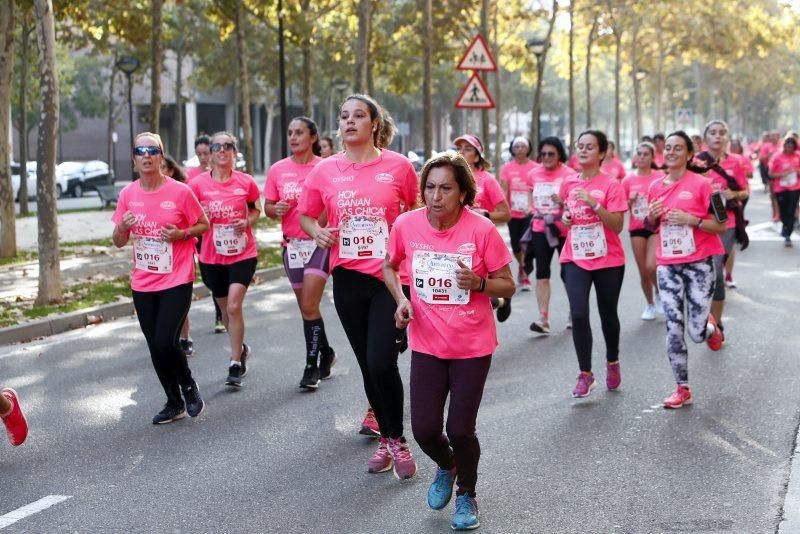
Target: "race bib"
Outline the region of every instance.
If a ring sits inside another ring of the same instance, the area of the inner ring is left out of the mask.
[[[528,212],[530,207],[529,204],[529,197],[527,191],[511,191],[511,207],[512,211],[524,212]]]
[[[470,297],[470,290],[458,289],[455,271],[459,268],[458,263],[459,258],[467,267],[472,267],[472,255],[455,254],[416,250],[413,255],[412,264],[415,290],[420,300],[429,304],[448,304],[463,305],[469,303]]]
[[[644,220],[647,215],[648,211],[648,206],[647,197],[643,195],[639,195],[633,202],[631,205],[631,213],[632,217],[640,221]]]
[[[662,224],[660,228],[660,233],[662,257],[667,258],[677,258],[689,256],[694,253],[696,249],[693,230],[689,225],[669,224]]]
[[[602,222],[586,225],[574,225],[571,229],[571,241],[574,259],[585,260],[597,259],[606,256],[607,252],[607,244]]]
[[[286,252],[288,260],[288,265],[290,269],[304,268],[316,248],[316,244],[314,240],[298,239],[290,239],[287,243]]]
[[[783,187],[792,187],[796,185],[798,180],[797,172],[793,172],[785,176],[781,177],[779,184]]]
[[[553,210],[555,206],[555,202],[553,201],[552,196],[555,192],[555,183],[536,183],[534,187],[533,197],[534,205],[537,211],[544,212],[549,212]]]
[[[135,235],[133,235],[134,255],[135,268],[146,272],[158,274],[167,274],[172,272],[173,266],[173,247],[171,242],[166,242],[159,238]]]
[[[235,256],[241,254],[245,250],[247,243],[247,235],[244,231],[238,234],[233,224],[215,224],[213,226],[213,239],[216,252],[223,256]]]
[[[339,257],[347,259],[383,259],[386,255],[388,247],[388,223],[383,217],[359,216],[351,216],[341,222],[339,234]]]

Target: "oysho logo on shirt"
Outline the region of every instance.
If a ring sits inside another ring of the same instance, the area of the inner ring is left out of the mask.
[[[134,201],[132,201],[128,203],[128,206],[133,207],[142,207],[144,206],[144,202]]]
[[[690,200],[694,198],[694,196],[692,192],[687,190],[683,190],[685,191],[681,191],[678,195],[678,198],[684,200]]]
[[[410,241],[409,243],[410,247],[416,249],[433,251],[434,250],[433,246],[429,244],[416,242],[414,241]]]
[[[382,183],[392,183],[394,180],[394,176],[388,173],[380,173],[375,176],[375,180]]]
[[[171,210],[176,208],[176,206],[174,202],[170,201],[164,201],[159,204],[162,209],[166,209]]]
[[[463,243],[457,248],[457,252],[460,254],[468,255],[476,252],[476,245],[473,243]]]
[[[603,191],[598,189],[594,189],[589,192],[591,196],[597,199],[603,199],[605,195]]]
[[[354,181],[354,176],[342,176],[340,177],[335,177],[331,180],[333,184],[334,183],[346,182],[350,182]]]

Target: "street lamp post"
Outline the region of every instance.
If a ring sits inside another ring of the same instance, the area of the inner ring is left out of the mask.
[[[526,47],[533,53],[536,60],[536,69],[537,75],[536,88],[534,94],[534,106],[532,116],[534,123],[532,130],[536,132],[536,138],[532,141],[536,147],[541,137],[541,126],[540,122],[541,112],[540,100],[541,82],[542,84],[541,76],[542,72],[541,65],[542,58],[544,54],[547,43],[544,39],[535,37],[527,40]]]
[[[137,70],[140,64],[139,60],[137,58],[130,56],[123,56],[116,62],[116,67],[126,75],[127,81],[128,99],[129,117],[130,137],[131,149],[133,148],[134,136],[133,107],[132,104],[132,82],[131,78],[133,73]],[[135,170],[133,166],[133,162],[131,159],[131,179],[133,180],[135,174]]]
[[[286,158],[288,154],[287,137],[286,132],[288,128],[288,123],[286,99],[285,53],[284,42],[284,35],[283,4],[282,0],[278,0],[278,33],[279,55],[279,90],[280,92],[279,99],[281,119],[281,150],[282,158]]]

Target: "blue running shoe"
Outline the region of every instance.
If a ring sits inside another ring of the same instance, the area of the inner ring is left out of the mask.
[[[480,524],[478,517],[479,513],[476,499],[466,494],[456,496],[455,510],[451,526],[453,530],[461,531],[462,530],[472,530],[478,528]]]
[[[434,510],[441,510],[445,508],[451,499],[455,480],[455,472],[437,467],[435,478],[428,491],[427,498],[427,502],[429,507]]]

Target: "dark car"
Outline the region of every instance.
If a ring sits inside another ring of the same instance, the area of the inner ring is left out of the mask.
[[[60,187],[63,188],[61,184],[66,183],[66,190],[57,191],[60,194],[70,194],[74,197],[81,197],[86,190],[94,190],[96,185],[101,185],[108,184],[113,182],[113,172],[105,162],[96,160],[82,162],[70,161],[63,162],[57,165],[56,172],[58,178],[57,182]]]

